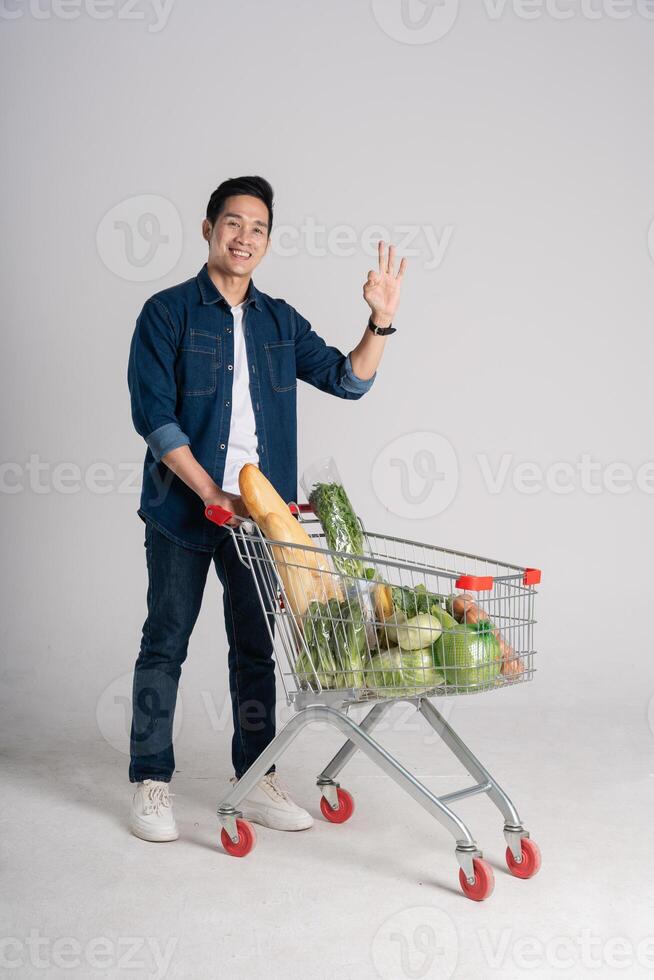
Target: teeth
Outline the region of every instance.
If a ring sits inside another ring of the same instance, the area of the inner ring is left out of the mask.
[[[236,255],[248,258],[250,257],[250,253],[240,251],[235,249],[231,249],[232,253]]]

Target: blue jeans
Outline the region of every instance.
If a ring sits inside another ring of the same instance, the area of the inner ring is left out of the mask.
[[[232,742],[232,761],[236,777],[241,777],[275,736],[275,678],[272,642],[250,570],[240,561],[231,533],[225,528],[213,552],[196,551],[176,544],[148,522],[144,531],[148,573],[147,614],[134,673],[129,778],[132,783],[148,778],[170,782],[175,766],[172,738],[174,714],[181,668],[187,655],[188,643],[199,614],[208,571],[212,559],[223,588],[223,603],[228,645],[228,668],[234,730]],[[274,618],[268,614],[270,625],[274,629]]]

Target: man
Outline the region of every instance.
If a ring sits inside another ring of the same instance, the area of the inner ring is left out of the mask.
[[[231,532],[206,520],[204,507],[216,504],[244,518],[248,514],[239,495],[238,474],[245,462],[257,465],[287,502],[297,498],[296,382],[298,378],[340,398],[357,400],[372,386],[398,304],[405,262],[394,272],[394,247],[379,243],[379,271],[370,271],[362,292],[373,313],[357,346],[346,356],[320,338],[294,308],[259,291],[250,277],[268,250],[273,220],[273,189],[262,177],[241,177],[223,182],[211,196],[201,230],[209,248],[207,262],[195,277],[150,297],[138,318],[130,349],[128,375],[133,423],[147,443],[139,515],[144,521],[148,577],[147,614],[134,675],[129,781],[137,784],[129,822],[133,834],[148,841],[169,841],[179,837],[167,789],[175,767],[172,740],[173,719],[181,669],[200,607],[208,570],[212,560],[222,584],[234,733],[231,745],[235,779],[239,779],[275,736],[275,679],[271,635],[249,571],[239,560]],[[242,805],[245,818],[282,831],[310,828],[313,818],[288,797],[273,766]]]

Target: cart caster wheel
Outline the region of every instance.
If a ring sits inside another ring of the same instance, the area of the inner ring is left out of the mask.
[[[512,853],[511,849],[507,846],[506,855],[506,861],[511,874],[519,878],[526,879],[533,877],[539,870],[541,866],[541,854],[538,845],[529,838],[522,838],[521,842],[522,858],[522,863],[517,863]]]
[[[480,858],[473,858],[473,865],[475,876],[474,884],[469,883],[463,869],[460,869],[459,879],[462,890],[467,897],[474,901],[482,901],[489,897],[492,893],[494,888],[494,874],[491,866],[484,860]]]
[[[254,849],[257,839],[255,829],[253,825],[247,821],[242,819],[237,819],[236,824],[239,837],[238,842],[234,843],[225,829],[223,829],[221,835],[221,843],[226,852],[232,856],[237,857],[244,857]]]
[[[323,815],[329,822],[336,823],[345,823],[352,815],[355,808],[354,800],[352,796],[348,791],[338,788],[337,791],[338,805],[338,809],[333,810],[326,797],[321,797],[320,806]]]

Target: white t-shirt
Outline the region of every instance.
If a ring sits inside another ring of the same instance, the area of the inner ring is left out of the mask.
[[[255,419],[252,407],[249,385],[249,374],[244,329],[244,303],[231,308],[234,322],[234,354],[231,420],[222,489],[228,492],[239,494],[238,477],[241,467],[247,463],[259,464]]]

